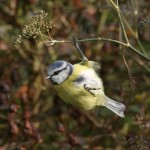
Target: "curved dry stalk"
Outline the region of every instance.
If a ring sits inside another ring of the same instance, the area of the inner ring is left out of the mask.
[[[144,59],[145,60],[149,62],[150,62],[150,58],[145,55],[131,45],[117,40],[105,38],[98,37],[96,38],[83,39],[79,39],[78,42],[82,42],[97,41],[110,42],[114,43],[119,44],[127,48]],[[49,40],[39,43],[40,44],[46,43],[47,46],[51,45],[54,45],[56,43],[73,43],[73,41],[71,40],[65,40],[67,41],[63,40],[54,40],[54,39],[50,41]],[[49,42],[49,45],[48,44]]]

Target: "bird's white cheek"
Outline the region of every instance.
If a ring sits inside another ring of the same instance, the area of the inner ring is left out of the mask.
[[[60,84],[65,80],[65,77],[64,76],[56,75],[58,76],[53,76],[52,79],[55,83]]]
[[[53,76],[52,78],[52,82],[53,80],[54,82],[59,84],[60,82],[59,83],[59,78],[57,76]]]
[[[54,77],[50,78],[54,81],[57,79]]]

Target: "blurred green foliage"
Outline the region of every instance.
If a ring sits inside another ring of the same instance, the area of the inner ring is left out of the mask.
[[[72,36],[77,36],[83,39],[90,37],[92,34],[97,36],[115,39],[119,38],[120,32],[118,20],[110,5],[105,0],[74,0],[70,1],[64,0],[60,1],[54,0],[6,0],[1,0],[0,7],[0,150],[65,150],[69,149],[86,150],[110,150],[137,149],[144,148],[150,149],[150,68],[149,64],[136,55],[129,51],[125,50],[124,54],[132,75],[135,79],[134,92],[130,84],[133,83],[129,78],[128,72],[123,60],[122,54],[119,45],[107,42],[85,42],[81,44],[81,48],[89,60],[100,62],[102,67],[99,73],[104,82],[105,91],[108,96],[125,103],[127,107],[126,116],[123,120],[103,107],[99,107],[87,114],[82,113],[81,111],[61,101],[57,94],[53,89],[51,85],[45,78],[48,64],[56,60],[60,59],[68,61],[72,63],[76,63],[80,61],[75,49],[71,43],[57,43],[52,46],[46,46],[43,44],[38,44],[39,40],[29,39],[24,40],[19,46],[14,46],[14,42],[17,37],[28,20],[32,17],[34,12],[42,9],[48,13],[47,20],[51,21],[55,26],[51,31],[52,39],[71,40]],[[120,8],[125,19],[135,32],[140,22],[141,18],[149,16],[149,1],[133,1],[133,8],[130,0],[125,1],[119,1]],[[150,54],[150,29],[142,24],[144,26],[139,29],[139,37],[148,54]],[[134,47],[139,48],[136,40],[128,28],[126,28],[131,43]],[[137,16],[134,16],[134,9],[138,8]]]

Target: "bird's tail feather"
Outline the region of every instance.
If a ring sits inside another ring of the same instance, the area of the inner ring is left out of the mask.
[[[124,112],[126,110],[126,106],[123,104],[119,102],[117,102],[111,99],[106,96],[105,97],[106,102],[105,100],[105,106],[109,109],[115,113],[119,116],[121,117],[125,117]]]

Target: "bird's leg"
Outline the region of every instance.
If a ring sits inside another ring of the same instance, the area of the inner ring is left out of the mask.
[[[81,50],[79,46],[77,38],[73,37],[72,40],[73,38],[73,44],[76,48],[80,54],[81,55],[83,64],[85,64],[89,61],[88,60]]]
[[[92,92],[93,91],[101,89],[102,88],[98,88],[90,87],[86,84],[84,84],[84,89],[90,93],[94,96],[96,96],[96,93]]]

